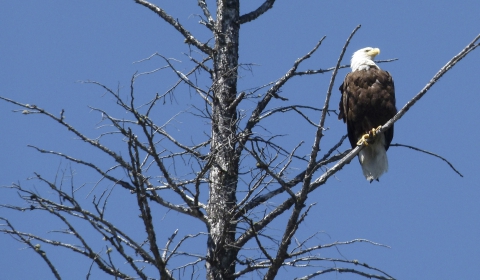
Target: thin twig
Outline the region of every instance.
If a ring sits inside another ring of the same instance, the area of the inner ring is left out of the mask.
[[[384,280],[393,280],[395,279],[390,277],[386,277],[379,275],[371,274],[367,273],[357,270],[349,268],[345,268],[331,267],[333,268],[324,269],[300,278],[295,278],[295,280],[306,280],[314,278],[320,275],[332,272],[342,273],[346,273],[347,272],[357,274],[367,278],[372,278]]]
[[[326,69],[310,70],[295,72],[295,75],[301,76],[304,75],[321,74],[333,71],[337,68],[336,67],[331,67]],[[392,58],[394,59],[380,60],[375,60],[375,63],[383,63],[396,61],[399,59],[397,58]],[[338,69],[350,68],[349,67],[351,66],[348,64],[346,65],[342,65],[338,67]]]
[[[448,164],[459,176],[464,177],[449,161],[444,158],[443,157],[431,152],[412,146],[403,144],[396,143],[394,144],[390,144],[390,147],[394,146],[399,147],[404,147],[408,148],[421,152],[431,155],[435,157],[439,158]]]

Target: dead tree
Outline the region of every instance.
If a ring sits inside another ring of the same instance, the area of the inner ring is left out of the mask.
[[[267,0],[254,11],[240,15],[239,0],[218,0],[215,12],[202,0],[197,2],[203,14],[201,22],[211,32],[213,40],[206,42],[200,41],[162,8],[143,0],[135,0],[179,32],[187,44],[197,52],[188,57],[192,66],[190,71],[178,71],[174,60],[155,54],[148,59],[160,59],[165,66],[150,72],[133,75],[128,93],[116,91],[98,82],[88,82],[99,86],[112,96],[120,108],[128,113],[128,119],[102,109],[91,108],[101,116],[107,130],[93,140],[67,122],[63,112],[59,115],[52,114],[40,106],[22,103],[4,97],[0,98],[19,107],[25,115],[44,114],[116,163],[107,169],[88,156],[77,158],[55,151],[34,147],[38,152],[56,155],[74,164],[90,168],[100,176],[102,182],[109,182],[110,187],[96,186],[97,194],[88,203],[76,193],[83,189],[72,184],[68,188],[62,184],[67,174],[50,181],[40,174],[34,175],[48,190],[35,189],[15,183],[7,188],[16,191],[29,206],[1,205],[18,211],[41,211],[63,223],[65,228],[59,232],[68,237],[53,239],[19,230],[5,217],[1,230],[32,249],[43,259],[57,279],[62,278],[50,257],[54,252],[48,245],[61,247],[87,257],[101,271],[116,278],[127,279],[171,279],[182,278],[233,279],[252,274],[268,279],[274,279],[280,275],[282,267],[298,268],[299,279],[310,279],[324,274],[344,272],[375,279],[394,279],[388,273],[359,261],[325,256],[320,250],[361,242],[384,246],[371,241],[362,239],[326,244],[315,243],[311,237],[301,240],[294,239],[312,205],[305,204],[308,196],[351,160],[363,147],[337,152],[345,137],[341,137],[325,154],[319,155],[326,119],[332,112],[330,98],[338,70],[349,66],[341,63],[349,42],[359,27],[355,28],[341,51],[336,65],[323,69],[298,71],[300,64],[311,57],[322,44],[324,37],[308,52],[294,62],[284,76],[275,81],[248,91],[237,90],[239,65],[240,27],[257,19],[272,8],[275,1]],[[266,118],[285,112],[298,114],[315,129],[308,155],[299,155],[297,150],[303,143],[289,150],[276,140],[278,135],[264,135],[254,132]],[[174,136],[169,130],[169,124],[176,116],[164,124],[154,123],[152,114],[161,112],[162,103],[178,94],[182,87],[194,93],[190,121],[195,125],[208,122],[209,134],[201,135],[188,142],[187,138]],[[288,96],[281,96],[281,88],[295,76],[332,73],[322,108],[316,108],[308,104],[288,104]],[[109,221],[109,203],[113,190],[130,194],[129,199],[136,200],[142,225],[140,239],[129,235],[125,229],[130,226]],[[178,79],[174,86],[163,94],[150,94],[148,102],[141,102],[135,90],[136,79],[161,69],[171,69]],[[159,208],[178,213],[188,224],[192,219],[203,224],[206,233],[199,232],[178,237],[178,231],[157,226],[161,217],[155,212]],[[400,118],[444,73],[479,45],[477,38],[445,65],[423,90],[401,109],[395,117],[383,126],[383,131]],[[108,245],[99,245],[81,232],[78,220],[102,237]],[[104,139],[113,135],[124,140],[123,152],[104,144]],[[185,243],[196,238],[205,245],[204,255],[192,252]],[[279,237],[271,235],[269,228],[274,223],[283,225]],[[196,77],[200,72],[208,75],[208,85],[203,85]],[[166,229],[172,234],[167,240],[158,240],[158,234]],[[272,99],[285,102],[285,106],[271,108]],[[318,121],[312,120],[308,112],[318,113]],[[56,200],[45,194],[54,192]],[[293,175],[292,167],[299,171]]]

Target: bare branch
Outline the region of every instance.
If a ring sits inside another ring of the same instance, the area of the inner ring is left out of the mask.
[[[135,192],[135,188],[127,182],[116,178],[108,174],[108,171],[106,172],[102,170],[98,167],[92,163],[88,162],[78,159],[72,157],[58,152],[52,151],[48,151],[34,146],[28,145],[31,147],[42,153],[53,154],[64,158],[70,161],[83,165],[87,166],[93,169],[99,173],[103,177],[114,183],[119,185],[131,191],[131,192]],[[171,203],[167,201],[161,197],[157,195],[152,195],[147,193],[146,195],[151,199],[156,202],[163,206],[181,213],[186,214],[190,216],[196,217],[196,214],[189,209]],[[113,168],[110,168],[111,171]]]
[[[331,68],[324,69],[312,70],[308,70],[299,72],[295,72],[295,75],[301,76],[304,75],[321,74],[333,71],[338,67],[330,67]],[[399,59],[397,58],[393,58],[395,59],[379,60],[375,60],[375,63],[383,63],[396,61]],[[350,68],[348,67],[350,67],[349,63],[348,65],[343,65],[339,66],[338,69]]]
[[[10,231],[0,230],[6,233],[13,235],[17,237],[21,240],[21,242],[26,244],[36,252],[43,259],[50,269],[51,271],[54,275],[56,279],[62,279],[59,274],[57,270],[50,260],[47,256],[46,252],[40,249],[41,248],[39,244],[34,245],[31,243],[31,239],[35,237],[29,236],[20,232],[16,230],[10,222],[6,219],[0,216],[0,220],[2,220],[6,222],[8,227],[10,228]],[[25,237],[27,236],[28,238]]]
[[[147,1],[143,0],[134,0],[135,2],[148,8],[154,12],[164,20],[171,25],[185,37],[186,42],[192,44],[200,50],[205,53],[209,55],[212,53],[212,49],[206,44],[202,43],[195,38],[189,31],[184,28],[181,24],[159,7]]]
[[[393,144],[390,144],[390,147],[394,146],[399,147],[404,147],[408,148],[421,152],[431,155],[435,157],[439,158],[448,164],[459,176],[464,177],[449,161],[444,158],[443,157],[431,152],[418,148],[408,145],[401,144],[397,143]]]
[[[245,96],[245,92],[241,92],[232,102],[227,108],[226,110],[228,111],[234,109],[232,108],[236,108],[238,104],[242,101]]]
[[[161,279],[173,279],[166,266],[165,261],[160,254],[160,251],[157,245],[156,237],[156,233],[154,229],[152,215],[146,194],[144,178],[137,175],[141,174],[141,168],[139,165],[138,147],[134,143],[134,138],[136,138],[129,129],[129,142],[128,140],[129,153],[133,167],[133,171],[131,174],[131,178],[132,182],[136,188],[136,192],[137,202],[141,212],[141,218],[144,223],[148,238],[148,242],[155,261],[155,265],[159,272]]]
[[[169,256],[167,256],[166,261],[167,263],[173,256],[183,255],[196,258],[200,261],[204,261],[205,257],[197,255],[192,253],[184,252],[179,252],[179,249],[184,242],[189,239],[199,237],[197,236],[204,235],[209,235],[203,232],[200,232],[195,234],[190,234],[183,237],[171,251]],[[185,266],[181,266],[184,267],[192,264],[186,264]],[[196,263],[197,261],[193,262]],[[173,234],[172,237],[174,237]]]
[[[108,274],[124,278],[130,277],[124,273],[109,266],[99,254],[93,251],[82,236],[64,216],[60,213],[62,212],[82,219],[88,222],[101,234],[106,238],[108,238],[102,230],[106,229],[102,226],[109,224],[105,220],[98,217],[81,208],[77,201],[57,187],[54,183],[48,181],[36,174],[37,179],[49,185],[51,190],[55,191],[59,196],[59,201],[67,201],[73,205],[72,207],[56,203],[31,192],[23,189],[19,186],[12,186],[27,195],[20,197],[31,205],[29,210],[45,210],[60,219],[67,227],[68,231],[62,231],[62,233],[75,236],[81,242],[82,246],[73,245],[51,240],[45,239],[38,236],[26,233],[15,232],[16,235],[20,234],[31,239],[36,239],[44,243],[56,246],[60,246],[81,254],[89,258],[96,263],[99,268]],[[119,231],[120,235],[115,235],[115,239],[122,240],[126,244],[133,245],[140,251],[144,251],[137,244],[131,243],[129,238]],[[137,273],[143,279],[147,279],[136,266],[130,262],[130,264]],[[1,205],[4,207],[19,211],[25,210],[15,206]],[[124,254],[121,255],[127,260],[131,257]],[[117,247],[115,243],[111,243],[118,249],[121,249],[121,245]],[[113,233],[117,232],[114,229]]]
[[[212,17],[205,1],[206,0],[198,0],[198,4],[201,8],[207,20],[206,26],[211,30],[213,30],[215,23]]]
[[[253,235],[258,247],[268,260],[272,263],[274,262],[273,258],[268,253],[261,243],[261,242],[258,236],[259,235],[255,230],[255,228],[252,221],[246,217],[244,217],[248,222],[250,226],[254,233]]]
[[[291,105],[289,106],[281,107],[272,109],[267,112],[259,117],[260,121],[261,120],[270,116],[278,112],[285,113],[283,112],[294,111],[296,112],[301,116],[310,124],[315,127],[319,126],[311,120],[301,111],[298,109],[310,109],[316,111],[321,111],[323,110],[315,107],[314,107],[302,105]],[[328,111],[336,114],[336,110],[330,110]]]
[[[264,163],[254,150],[248,150],[247,148],[243,148],[246,150],[251,153],[252,157],[253,156],[257,162],[257,166],[262,169],[269,175],[277,181],[289,195],[293,198],[295,198],[295,194],[287,187],[285,183],[279,176],[269,169],[269,164]]]
[[[1,99],[19,106],[26,108],[27,110],[31,110],[30,112],[43,114],[58,122],[76,135],[85,142],[90,144],[95,147],[99,149],[113,158],[117,162],[124,167],[128,169],[130,165],[120,156],[106,147],[100,144],[98,141],[90,139],[81,133],[76,129],[72,126],[65,122],[63,118],[57,117],[41,108],[40,108],[35,105],[23,104],[7,98],[0,96],[0,100]]]
[[[303,277],[299,278],[294,278],[297,280],[306,280],[311,279],[320,275],[332,272],[345,273],[350,273],[357,274],[364,277],[368,278],[372,278],[384,280],[394,280],[394,278],[378,275],[366,273],[361,271],[349,268],[345,268],[334,267],[323,270],[321,270]]]
[[[168,64],[180,79],[187,84],[197,92],[210,106],[212,105],[210,100],[208,99],[209,93],[201,89],[191,82],[187,75],[186,75],[179,71],[175,69],[173,65],[170,62],[170,60],[163,56],[157,53],[156,55],[157,55],[163,58]]]
[[[247,14],[242,15],[239,19],[239,23],[242,24],[252,21],[256,19],[263,14],[273,7],[273,5],[275,2],[275,0],[266,0],[263,4],[254,11],[251,12]]]

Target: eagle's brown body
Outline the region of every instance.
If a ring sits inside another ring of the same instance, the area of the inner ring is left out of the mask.
[[[343,119],[347,126],[348,137],[352,147],[356,147],[358,141],[360,137],[374,128],[383,125],[396,114],[394,83],[390,74],[373,66],[368,70],[358,70],[348,74],[339,89],[342,95],[339,106],[339,119]],[[385,132],[385,150],[388,150],[390,144],[393,138],[394,130],[393,126]]]

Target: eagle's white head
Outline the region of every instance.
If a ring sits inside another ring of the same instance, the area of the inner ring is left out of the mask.
[[[359,50],[354,53],[351,60],[351,66],[352,72],[359,70],[368,70],[371,66],[375,66],[379,68],[373,61],[376,56],[380,53],[380,49],[378,48],[367,47]]]

